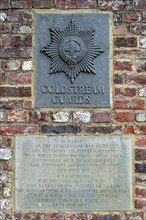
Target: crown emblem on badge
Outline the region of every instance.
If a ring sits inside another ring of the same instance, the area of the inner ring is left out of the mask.
[[[41,51],[43,53],[50,58],[51,58],[51,61],[50,74],[54,74],[62,72],[64,72],[72,84],[74,81],[80,73],[96,74],[96,73],[94,65],[94,59],[99,55],[105,51],[100,48],[95,43],[94,45],[94,40],[95,30],[93,29],[88,30],[88,29],[83,30],[78,27],[75,23],[74,20],[71,20],[66,28],[62,30],[57,28],[50,28],[51,39],[51,43],[43,48]]]

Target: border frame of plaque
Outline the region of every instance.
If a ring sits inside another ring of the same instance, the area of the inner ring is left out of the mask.
[[[61,108],[70,109],[75,108],[73,109],[83,108],[90,109],[96,107],[94,108],[103,109],[109,109],[113,108],[113,98],[112,100],[113,94],[113,50],[113,37],[114,39],[113,32],[113,26],[114,28],[113,21],[113,13],[111,12],[103,11],[99,11],[95,9],[71,9],[67,10],[51,9],[44,9],[46,10],[40,9],[34,9],[32,10],[33,14],[32,23],[33,35],[32,46],[33,50],[32,55],[32,64],[33,68],[32,75],[32,82],[33,82],[31,87],[32,89],[32,107],[35,108],[44,109],[48,109],[57,108],[55,109]],[[109,16],[109,43],[110,47],[109,54],[109,106],[90,106],[90,103],[88,106],[85,104],[87,106],[82,106],[82,104],[78,104],[81,106],[69,106],[69,104],[58,104],[55,106],[38,106],[36,103],[36,93],[35,95],[36,89],[35,84],[36,74],[35,55],[35,15],[39,13],[46,14],[46,13],[51,14],[51,13],[54,14],[56,13],[61,14],[65,13],[68,14],[72,13],[79,14],[99,13],[100,14],[108,14]]]
[[[93,208],[95,209],[88,208],[90,209],[83,208],[79,209],[69,209],[65,208],[61,209],[54,208],[54,209],[16,209],[16,140],[18,136],[18,140],[21,137],[30,137],[27,135],[17,135],[15,138],[15,158],[13,162],[14,174],[15,178],[14,179],[14,183],[12,187],[13,192],[15,192],[15,197],[14,195],[12,210],[15,211],[25,211],[26,213],[32,211],[32,212],[37,211],[42,212],[46,212],[59,211],[68,212],[73,211],[74,213],[78,213],[82,211],[87,212],[93,211],[98,212],[105,212],[112,211],[113,213],[119,211],[132,211],[134,208],[133,202],[134,200],[134,188],[133,184],[134,178],[134,164],[133,166],[134,158],[134,136],[132,135],[129,136],[125,135],[110,135],[86,136],[67,136],[71,138],[76,138],[76,137],[80,138],[84,137],[87,138],[91,137],[96,138],[100,138],[104,137],[111,138],[117,137],[118,138],[122,137],[127,138],[125,137],[129,138],[129,142],[131,142],[131,144],[129,152],[131,152],[131,156],[129,164],[131,168],[130,177],[131,184],[130,187],[130,191],[129,206],[130,204],[129,208],[125,209],[121,208],[115,209],[105,209],[107,208],[102,209],[96,208],[98,209]],[[47,138],[58,138],[58,136],[52,135],[54,136],[42,135],[31,135],[31,139],[32,137]],[[59,138],[65,138],[65,136],[63,136],[59,135]],[[130,139],[131,137],[131,141]]]

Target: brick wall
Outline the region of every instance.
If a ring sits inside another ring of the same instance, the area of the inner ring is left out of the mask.
[[[146,58],[146,5],[145,0],[55,0],[0,0],[0,93],[0,134],[1,132],[0,142],[0,220],[62,220],[66,219],[75,220],[142,220],[146,219]],[[133,135],[135,140],[134,159],[134,180],[133,211],[129,212],[111,212],[65,213],[61,212],[47,213],[20,213],[12,211],[14,195],[12,186],[14,183],[14,167],[12,163],[14,156],[14,142],[16,134],[59,134],[63,135],[74,134],[105,135],[120,134]],[[42,8],[46,9],[53,8],[61,9],[92,8],[102,11],[112,11],[114,22],[113,44],[114,48],[113,61],[114,68],[113,85],[113,108],[108,110],[96,109],[81,109],[77,110],[71,109],[46,109],[42,111],[32,107],[32,92],[31,88],[32,60],[32,8]]]

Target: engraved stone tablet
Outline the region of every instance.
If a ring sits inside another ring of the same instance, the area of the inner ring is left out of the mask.
[[[132,141],[130,137],[120,137],[116,136],[110,137],[105,136],[95,137],[89,136],[91,137],[53,137],[31,136],[18,136],[16,139],[16,186],[15,209],[18,210],[131,210],[132,192]]]
[[[72,13],[36,13],[35,16],[35,79],[34,91],[35,99],[35,106],[40,107],[110,107],[110,39],[110,15],[105,13]]]

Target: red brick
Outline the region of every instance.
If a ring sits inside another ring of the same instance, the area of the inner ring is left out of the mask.
[[[118,37],[114,39],[114,45],[117,47],[137,47],[137,38],[135,37],[127,37],[129,38],[123,37]]]
[[[136,89],[134,88],[125,88],[121,87],[123,88],[115,88],[115,95],[126,96],[127,96],[131,97],[136,95]]]
[[[66,0],[57,0],[56,3],[56,7],[60,9],[76,8],[91,8],[96,7],[96,2],[92,0],[68,0],[70,1]]]
[[[94,126],[90,127],[86,127],[85,129],[85,132],[91,134],[110,134],[114,133],[112,134],[116,133],[121,134],[122,127],[120,126]]]
[[[135,152],[135,160],[139,161],[144,160],[146,160],[146,149],[136,149]]]
[[[131,10],[133,6],[133,0],[126,1],[122,0],[114,1],[116,0],[98,0],[98,8],[102,10],[109,10],[116,11],[124,9],[127,10]]]
[[[24,100],[23,103],[23,109],[31,109],[32,107],[32,102],[29,100]]]
[[[29,133],[34,134],[32,133],[37,133],[39,132],[39,128],[38,125],[1,125],[0,128],[0,134],[22,134]]]
[[[124,71],[124,70],[128,71],[132,71],[132,67],[133,63],[129,61],[115,61],[114,65],[114,69],[120,71]]]
[[[13,73],[9,74],[8,83],[12,85],[17,84],[25,84],[23,85],[28,84],[32,83],[31,82],[31,73],[27,72],[28,73],[22,73],[16,74],[18,73]]]
[[[135,202],[135,208],[138,209],[142,209],[146,210],[146,200],[136,199]]]
[[[0,87],[0,91],[1,97],[30,97],[31,95],[31,88],[29,87],[17,87],[19,88],[13,87]]]
[[[31,8],[32,6],[32,0],[18,0],[20,1],[16,0],[12,0],[12,4],[11,2],[12,6],[12,8]]]
[[[135,220],[133,219],[137,220],[135,219],[139,220],[137,219],[144,220],[144,211],[139,211],[141,212],[134,212],[128,213],[130,212],[126,213],[125,212],[125,216],[124,220],[133,220],[131,219]]]
[[[118,49],[120,50],[115,50],[114,53],[115,56],[118,56],[118,58],[131,58],[129,59],[133,58],[137,59],[143,57],[145,57],[145,51],[143,50],[136,50],[138,49],[132,50],[126,50],[124,49],[122,50]]]
[[[146,8],[146,5],[145,0],[136,0],[135,3],[135,9],[138,10],[144,10],[145,12]]]
[[[29,112],[29,123],[38,123],[39,121],[48,122],[49,121],[48,114],[45,112]]]
[[[125,23],[135,23],[140,21],[141,19],[140,14],[136,13],[123,13],[122,16],[122,21]]]
[[[100,113],[96,112],[98,113],[94,113],[93,117],[93,121],[95,122],[102,123],[109,122],[113,119],[112,118],[111,112],[104,112]]]
[[[70,220],[88,220],[88,216],[87,213],[80,213],[76,214],[71,214],[67,216],[67,219]],[[62,213],[62,217],[60,215],[60,220],[61,220],[65,219],[63,217],[64,217]],[[49,220],[49,219],[48,218],[48,220]]]
[[[146,146],[146,137],[142,136],[144,137],[137,138],[135,142],[135,145],[141,147],[142,147]]]
[[[30,58],[31,56],[31,49],[29,48],[20,48],[22,49],[14,48],[8,48],[6,49],[0,48],[0,58]]]
[[[135,84],[146,85],[146,76],[144,75],[127,75],[126,78],[126,83],[129,84]]]
[[[29,12],[28,10],[27,12],[23,12],[21,15],[22,22],[23,21],[29,22],[32,21],[32,12],[31,11]]]
[[[132,100],[130,101],[126,100],[123,100],[119,101],[115,101],[114,106],[115,110],[116,108],[119,109],[134,109],[141,110],[139,109],[143,110],[145,108],[144,104],[144,100]]]
[[[20,15],[18,11],[17,12],[13,11],[9,11],[7,12],[6,13],[6,17],[7,15],[6,19],[7,21],[14,22],[19,20],[19,15]]]
[[[36,0],[32,0],[33,7],[36,8],[50,8],[54,6],[55,6],[55,4],[53,0],[42,0],[40,1]]]
[[[16,220],[22,220],[23,216],[23,214],[18,212],[14,212],[12,219],[13,218]]]
[[[121,215],[119,214],[92,214],[91,219],[92,220],[122,220],[121,217]]]
[[[9,112],[7,114],[7,121],[10,122],[27,122],[27,113],[24,111],[15,111],[17,110]]]
[[[52,212],[54,213],[48,212],[50,213],[45,213],[45,214],[44,218],[45,216],[44,220],[65,220],[65,216],[63,215],[66,215],[62,212]],[[76,220],[75,218],[74,220]]]
[[[146,125],[142,125],[140,126],[136,126],[135,131],[136,134],[141,134],[146,135]]]
[[[8,25],[9,24],[4,23],[0,23],[0,34],[4,33],[8,33],[10,29]]]
[[[115,114],[115,119],[121,122],[130,122],[134,120],[134,114],[133,113],[125,112],[118,112],[116,113]]]
[[[0,108],[3,109],[12,109],[21,108],[22,106],[22,101],[20,100],[13,100],[1,101],[0,99]]]
[[[20,46],[22,43],[21,36],[13,36],[9,35],[11,36],[4,36],[2,40],[3,44],[3,46],[7,47],[8,46]]]
[[[9,9],[10,4],[9,6],[9,0],[0,0],[0,9]]]
[[[131,26],[130,30],[132,34],[138,35],[142,34],[142,35],[146,33],[146,25],[142,24],[137,25]]]
[[[125,126],[124,130],[124,134],[135,134],[134,127],[133,125],[127,125],[129,126]]]
[[[114,32],[115,35],[118,36],[123,36],[127,34],[127,27],[125,26],[116,26]]]

